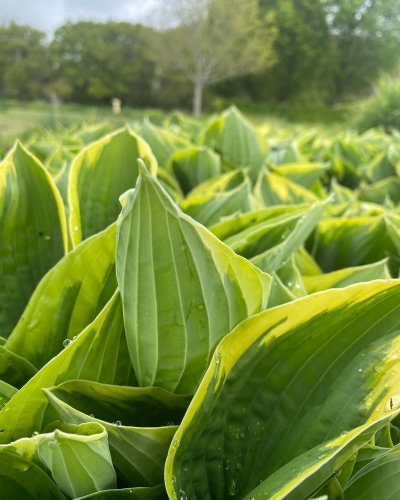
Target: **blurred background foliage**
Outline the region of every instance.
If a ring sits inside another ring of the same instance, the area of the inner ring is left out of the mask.
[[[228,66],[220,68],[219,79],[211,78],[204,83],[203,108],[206,112],[220,111],[233,102],[251,116],[270,116],[300,123],[351,124],[362,130],[381,125],[387,131],[400,127],[400,49],[400,0],[249,0],[245,6],[256,3],[258,12],[252,11],[254,18],[245,20],[255,28],[251,34],[239,16],[230,15],[230,37],[234,32],[233,23],[237,23],[236,29],[252,39],[248,44],[240,42],[252,63],[233,70]],[[0,26],[0,143],[5,136],[11,137],[38,123],[48,127],[60,122],[65,124],[84,119],[88,121],[111,119],[126,121],[135,118],[139,109],[151,114],[155,124],[161,111],[193,109],[193,82],[183,66],[185,52],[172,50],[174,40],[179,40],[190,52],[198,48],[198,41],[185,38],[185,23],[197,23],[204,32],[208,28],[212,38],[204,46],[206,57],[225,52],[231,53],[238,48],[227,45],[223,22],[206,25],[198,6],[203,3],[232,4],[226,0],[171,0],[167,5],[176,7],[167,27],[153,18],[145,25],[114,21],[102,22],[85,21],[67,22],[50,35],[31,27],[11,22]],[[109,102],[116,97],[122,100],[122,115],[112,118]],[[189,13],[197,17],[184,20],[182,5],[187,6]],[[191,12],[191,4],[195,5],[199,12]],[[182,63],[182,68],[171,63],[175,60]],[[241,0],[231,0],[241,7]]]

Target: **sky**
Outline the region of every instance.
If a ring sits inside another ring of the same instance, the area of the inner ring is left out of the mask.
[[[150,13],[161,0],[0,0],[0,24],[7,24],[12,21],[22,24],[28,24],[45,32],[50,36],[56,28],[67,21],[88,20],[102,21],[113,20],[133,22],[144,22],[149,25]]]

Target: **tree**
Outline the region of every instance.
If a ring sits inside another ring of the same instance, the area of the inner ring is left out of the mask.
[[[400,0],[322,0],[326,10],[327,19],[331,35],[335,45],[335,53],[332,61],[334,69],[335,95],[336,100],[340,100],[348,94],[359,94],[365,89],[369,88],[373,80],[383,71],[389,71],[393,69],[399,64],[400,56],[399,52],[400,36]]]
[[[45,43],[45,34],[28,26],[24,26],[11,23],[11,24],[0,28],[0,94],[10,97],[14,97],[27,99],[41,97],[45,96],[46,90],[46,82],[48,78],[49,68],[47,47]]]
[[[274,21],[279,34],[274,43],[274,49],[278,59],[273,69],[254,79],[259,81],[260,90],[258,98],[271,98],[281,102],[312,100],[313,103],[319,97],[322,101],[329,89],[330,63],[332,48],[325,12],[321,1],[311,0],[260,0],[261,7],[267,11],[273,10],[274,14]]]
[[[51,49],[55,70],[54,75],[56,82],[63,82],[67,86],[71,86],[73,99],[80,102],[109,102],[112,97],[121,98],[124,104],[139,106],[150,102],[152,90],[150,84],[154,76],[154,66],[148,54],[147,32],[153,30],[142,26],[116,22],[99,23],[91,22],[66,23],[56,31],[51,45]]]
[[[173,70],[183,74],[193,84],[193,113],[198,116],[202,110],[203,91],[205,87],[227,79],[261,71],[273,63],[272,43],[276,34],[269,17],[261,17],[258,0],[172,0],[164,3],[162,10],[162,31],[159,37],[157,46],[154,50],[155,59],[160,68]]]

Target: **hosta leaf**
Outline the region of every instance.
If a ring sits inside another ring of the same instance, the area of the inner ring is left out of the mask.
[[[288,229],[281,236],[281,242],[274,246],[255,256],[251,259],[252,263],[261,269],[270,272],[278,270],[287,260],[305,241],[316,226],[321,218],[326,205],[322,202],[314,205],[300,217],[292,230]]]
[[[211,226],[210,230],[221,240],[226,240],[230,237],[236,235],[242,231],[260,222],[267,221],[272,224],[283,221],[292,216],[296,217],[300,212],[302,216],[304,210],[309,208],[309,205],[305,204],[306,205],[279,205],[256,210],[243,214],[236,214],[225,218],[217,224]]]
[[[181,203],[181,207],[183,211],[201,223],[207,226],[211,226],[217,223],[224,217],[230,216],[231,214],[248,212],[252,209],[251,186],[249,179],[244,178],[243,182],[238,186],[228,191],[221,192],[199,196],[190,196]]]
[[[0,347],[0,379],[14,386],[19,387],[23,386],[37,371],[35,367],[30,362],[19,355],[9,350],[4,345]]]
[[[396,177],[388,177],[372,185],[362,184],[359,189],[358,198],[363,201],[366,201],[374,203],[384,204],[385,200],[389,198],[397,205],[400,201],[400,179]]]
[[[351,218],[331,218],[321,221],[317,227],[313,238],[309,245],[312,250],[312,254],[324,271],[328,272],[348,267],[370,264],[397,253],[387,229],[384,218],[380,216],[366,216]]]
[[[398,382],[400,371],[400,318],[399,311],[400,283],[394,280],[368,283],[320,293],[266,311],[244,321],[219,344],[211,363],[174,438],[166,464],[166,485],[171,499],[177,499],[181,490],[189,498],[224,498],[230,495],[241,498],[252,491],[263,480],[272,482],[272,491],[285,487],[287,492],[301,488],[301,493],[293,498],[305,498],[321,485],[348,459],[399,411],[400,397]],[[265,498],[285,498],[282,494]]]
[[[0,455],[5,452],[14,453],[29,461],[31,465],[38,465],[51,476],[62,492],[73,498],[104,489],[116,486],[116,475],[111,461],[107,433],[102,425],[93,422],[88,424],[74,425],[56,423],[51,431],[44,434],[36,434],[29,438],[23,438],[8,444],[0,446]]]
[[[384,259],[375,263],[366,265],[347,268],[324,274],[309,276],[303,276],[303,281],[308,293],[312,293],[333,288],[342,288],[357,283],[381,279],[387,279],[391,277],[387,267],[387,259]]]
[[[178,202],[183,198],[183,194],[180,187],[178,183],[171,173],[166,170],[166,169],[159,167],[157,171],[157,177],[159,182],[173,199]]]
[[[51,412],[46,411],[48,406],[47,400],[41,389],[56,385],[68,380],[81,379],[96,381],[106,383],[125,384],[134,383],[124,332],[121,303],[119,295],[115,294],[96,318],[75,340],[41,369],[6,405],[0,412],[0,442],[3,443],[29,435],[44,428],[52,419]]]
[[[124,499],[124,498],[132,500],[164,500],[168,497],[166,497],[165,489],[163,485],[158,485],[160,486],[148,487],[129,488],[121,489],[107,490],[91,494],[80,498],[75,500],[87,500],[91,499],[98,500],[105,500]]]
[[[157,163],[148,145],[130,130],[126,128],[108,135],[82,150],[72,163],[69,184],[70,230],[73,244],[77,245],[80,241],[104,229],[116,220],[120,210],[118,199],[120,195],[128,189],[134,187],[138,175],[137,158],[143,158],[151,172],[155,175],[157,170]]]
[[[300,247],[294,254],[294,259],[297,267],[302,275],[312,276],[322,274],[322,270],[321,269],[311,255],[307,251],[304,247]]]
[[[241,167],[250,167],[251,178],[255,178],[262,164],[265,154],[265,147],[263,146],[261,137],[257,132],[235,107],[231,107],[211,122],[203,133],[200,141],[220,154],[224,163],[232,168]]]
[[[287,287],[275,272],[272,276],[271,289],[269,298],[268,303],[269,308],[273,307],[295,300],[296,298],[289,288]]]
[[[123,304],[128,346],[139,385],[144,386],[159,386],[175,392],[189,393],[194,391],[207,366],[209,357],[219,340],[244,318],[262,310],[266,305],[270,278],[233,252],[206,229],[181,212],[154,178],[143,167],[136,189],[125,196],[122,213],[118,222],[117,261],[117,276]]]
[[[308,499],[311,492],[327,481],[334,473],[339,474],[348,461],[353,459],[355,452],[369,440],[373,437],[374,433],[393,417],[393,412],[372,423],[368,423],[323,444],[318,446],[294,459],[274,473],[245,496],[245,500],[258,497],[279,500],[284,498],[288,500]],[[328,491],[328,500],[338,500],[343,498],[337,490],[341,490],[340,484],[335,477],[329,484],[323,487],[322,491]]]
[[[242,170],[233,170],[218,176],[209,179],[196,186],[188,195],[186,199],[189,200],[193,198],[210,197],[218,193],[230,191],[243,184],[244,181],[248,179],[245,170]]]
[[[175,395],[158,388],[135,388],[105,385],[82,381],[72,381],[46,391],[48,399],[62,420],[74,423],[87,422],[95,419],[105,427],[108,433],[112,458],[120,480],[126,486],[156,485],[162,482],[165,459],[173,436],[185,412],[190,400],[188,397]]]
[[[377,500],[393,498],[398,498],[400,491],[399,475],[400,473],[400,446],[397,446],[381,455],[356,473],[347,484],[344,489],[344,498],[351,500],[365,499],[372,500]]]
[[[367,444],[360,449],[357,454],[353,469],[353,474],[357,473],[361,469],[382,455],[387,453],[392,448],[386,448],[373,445]]]
[[[144,124],[140,131],[141,136],[149,145],[160,166],[165,168],[167,166],[172,154],[176,151],[190,146],[190,142],[180,136],[175,134],[169,130],[157,126],[146,119]]]
[[[314,203],[318,201],[318,197],[309,190],[298,184],[280,175],[267,171],[261,173],[258,178],[254,191],[255,196],[261,206],[266,206],[283,204]]]
[[[326,164],[320,163],[305,162],[303,163],[294,163],[282,164],[272,169],[272,171],[287,178],[292,181],[306,188],[310,188],[313,184],[324,176],[328,168]]]
[[[219,156],[211,150],[204,147],[196,146],[191,148],[177,151],[171,157],[168,168],[173,172],[185,194],[192,190],[195,186],[208,179],[217,176],[221,173],[221,161]]]
[[[73,498],[116,486],[116,474],[112,464],[108,442],[107,433],[102,425],[95,423],[90,423],[77,426],[62,424],[62,430],[57,429],[50,433],[37,435],[37,453],[39,458],[51,474],[56,483],[63,492]]]
[[[86,240],[63,258],[42,280],[33,294],[20,320],[5,345],[6,348],[30,361],[33,365],[39,368],[63,349],[63,341],[79,334],[96,316],[115,291],[117,287],[115,272],[116,227],[113,225],[105,231]]]
[[[377,155],[365,168],[363,173],[368,180],[372,183],[379,181],[388,177],[395,176],[396,172],[395,164],[393,164],[385,153]]]
[[[50,176],[36,158],[31,155],[19,142],[14,147],[0,165],[0,283],[0,332],[3,337],[9,336],[35,287],[42,277],[66,252],[67,238],[64,209],[61,198]]]
[[[6,499],[36,500],[40,498],[42,500],[66,500],[67,497],[63,495],[54,482],[39,466],[14,453],[0,450],[0,483],[1,495]]]
[[[7,402],[15,395],[18,390],[18,389],[7,383],[1,380],[0,381],[0,407],[1,407]]]

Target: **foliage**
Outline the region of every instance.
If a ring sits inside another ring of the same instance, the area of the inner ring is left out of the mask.
[[[114,131],[111,124],[79,125],[34,133],[25,147],[18,141],[0,165],[0,270],[2,274],[0,364],[0,486],[6,498],[86,499],[131,498],[156,500],[286,498],[384,498],[396,495],[400,436],[400,309],[400,197],[399,193],[400,135],[373,129],[363,134],[252,124],[234,107],[204,123],[176,114],[154,125],[148,119]]]
[[[382,71],[391,72],[399,66],[400,0],[237,0],[156,0],[144,26],[123,22],[68,22],[57,29],[49,41],[43,33],[26,26],[12,24],[0,27],[0,97],[16,97],[26,99],[50,98],[54,102],[65,100],[84,103],[109,103],[111,98],[118,97],[127,105],[139,107],[190,108],[193,97],[199,112],[203,89],[208,88],[204,96],[206,105],[220,98],[231,101],[266,102],[275,105],[321,106],[346,102],[351,98],[363,96]]]
[[[261,71],[273,63],[273,54],[270,48],[275,36],[275,31],[270,25],[268,18],[263,19],[259,7],[258,0],[248,0],[244,2],[236,0],[172,0],[161,9],[162,21],[168,25],[161,33],[154,51],[155,61],[162,68],[170,68],[179,73],[183,73],[192,83],[194,88],[193,101],[193,112],[197,117],[202,111],[202,96],[203,88],[223,80]]]
[[[375,127],[382,127],[388,132],[395,130],[400,130],[400,79],[399,75],[391,77],[387,75],[381,78],[377,84],[374,91],[374,95],[363,103],[356,121],[356,126],[362,131]]]

